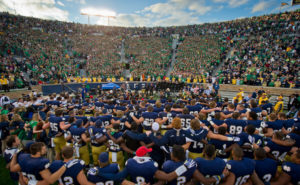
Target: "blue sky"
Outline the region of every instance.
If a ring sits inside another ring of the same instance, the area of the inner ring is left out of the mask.
[[[280,1],[282,0],[0,0],[0,11],[5,11],[22,15],[48,19],[52,19],[65,21],[76,22],[87,24],[88,20],[87,17],[80,15],[80,11],[85,8],[93,8],[99,10],[108,10],[113,11],[117,14],[115,19],[110,19],[110,25],[123,26],[169,26],[176,25],[199,24],[209,22],[217,22],[261,15],[279,12],[281,2],[286,2],[290,4],[290,0]],[[107,25],[107,18],[91,17],[89,22],[92,24]],[[300,8],[300,4],[296,6],[286,6],[282,7],[282,11],[290,11]]]

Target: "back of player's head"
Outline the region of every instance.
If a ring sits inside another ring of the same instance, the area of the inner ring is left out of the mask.
[[[236,109],[235,108],[234,104],[230,104],[232,103],[228,104],[228,108],[232,109]]]
[[[209,103],[209,108],[215,108],[216,106],[216,102],[213,101]]]
[[[170,104],[167,104],[165,107],[166,112],[170,112],[172,107],[171,106]]]
[[[274,137],[277,139],[281,140],[285,137],[284,136],[283,132],[279,131],[278,132],[274,132]]]
[[[218,134],[223,135],[225,135],[227,130],[226,127],[221,126],[221,127],[218,128]]]
[[[118,130],[119,130],[120,126],[120,124],[116,123],[115,123],[111,126],[113,126],[113,129]]]
[[[256,100],[252,99],[251,98],[250,103],[251,108],[256,108],[257,107],[257,103]]]
[[[242,158],[244,155],[243,149],[237,145],[233,147],[232,152],[233,156],[237,157],[238,158]]]
[[[124,113],[122,110],[119,110],[116,112],[116,116],[119,118],[123,117]]]
[[[205,146],[204,151],[204,155],[209,158],[213,158],[215,155],[215,150],[216,152],[215,147],[215,146],[211,144],[209,144]]]
[[[253,135],[255,133],[256,129],[254,125],[253,124],[249,124],[248,126],[247,124],[246,131],[249,135]]]
[[[285,120],[287,117],[285,113],[282,112],[278,114],[278,117],[281,119]]]
[[[64,159],[69,159],[73,157],[73,152],[74,154],[73,148],[70,146],[64,146],[62,149],[62,155]]]
[[[18,136],[14,135],[12,135],[8,136],[8,138],[6,139],[6,143],[7,147],[11,148],[12,146],[13,148],[13,143],[17,142],[16,141],[16,137]]]
[[[253,119],[251,120],[257,120],[258,116],[254,111],[250,111],[252,112],[249,112],[249,117]]]
[[[172,127],[175,129],[181,129],[181,119],[179,117],[175,117],[172,121]]]
[[[196,100],[194,99],[192,99],[190,103],[192,106],[196,104]]]
[[[300,161],[300,149],[299,149],[295,152],[296,154],[297,159],[299,159]]]
[[[138,130],[138,124],[136,122],[132,122],[131,125],[131,130],[135,131]]]
[[[149,112],[153,112],[153,108],[150,104],[147,108],[148,113]]]
[[[159,108],[163,105],[161,103],[158,99],[155,104],[156,107]]]
[[[37,142],[33,143],[30,147],[30,152],[32,155],[36,155],[37,153],[42,151],[42,148],[46,145],[42,142]]]
[[[205,114],[203,113],[199,113],[198,116],[199,120],[205,120],[206,118]]]
[[[60,117],[58,116],[62,116],[63,112],[63,110],[59,108],[58,107],[55,111],[55,116]]]
[[[238,119],[240,117],[240,113],[238,112],[234,112],[232,115],[233,120],[234,119]]]
[[[72,117],[69,117],[68,122],[70,123],[74,123],[76,119],[73,115]]]
[[[275,121],[276,119],[276,114],[275,113],[271,113],[269,116],[269,121]]]
[[[184,108],[183,110],[183,114],[189,114],[189,112],[188,108]]]
[[[258,148],[254,150],[254,155],[257,160],[262,160],[266,158],[266,151],[261,147]]]
[[[221,115],[220,112],[216,112],[214,116],[215,119],[220,120],[221,119]]]
[[[200,123],[198,119],[193,119],[192,121],[191,119],[190,125],[193,130],[199,130],[200,128]]]
[[[174,145],[173,147],[172,154],[173,158],[175,158],[179,161],[185,161],[186,157],[185,159],[185,152],[183,147],[179,145]]]

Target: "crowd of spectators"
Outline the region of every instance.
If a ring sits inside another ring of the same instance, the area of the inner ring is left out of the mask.
[[[219,64],[223,64],[215,76],[221,84],[240,84],[296,88],[300,87],[299,74],[299,41],[297,34],[299,30],[299,11],[233,20],[225,22],[183,26],[146,28],[147,27],[135,28],[101,26],[45,20],[2,13],[0,15],[0,57],[1,62],[0,67],[1,75],[8,80],[9,87],[22,87],[33,84],[52,83],[57,83],[68,80],[66,78],[82,76],[81,69],[86,72],[87,77],[100,78],[104,81],[108,78],[116,77],[117,79],[122,78],[123,66],[120,62],[121,43],[125,38],[125,54],[132,59],[131,66],[131,75],[136,78],[147,80],[147,78],[137,78],[142,75],[157,80],[157,76],[164,77],[171,63],[172,50],[171,43],[173,34],[180,34],[180,42],[177,54],[177,59],[171,73],[171,79],[194,82],[194,78],[201,82],[210,81]],[[223,63],[228,52],[230,52],[230,57]]]

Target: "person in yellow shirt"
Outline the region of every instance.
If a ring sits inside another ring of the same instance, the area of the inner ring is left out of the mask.
[[[275,83],[275,87],[280,87],[281,85],[280,79],[277,79]]]
[[[1,85],[3,90],[5,91],[3,92],[9,92],[9,89],[8,82],[9,84],[8,79],[3,76],[2,76],[0,80]]]
[[[239,98],[243,99],[244,97],[244,92],[242,88],[239,88],[239,93],[237,93],[237,96],[239,96]]]
[[[262,103],[262,101],[268,101],[268,98],[266,93],[263,93],[261,97],[259,99],[259,105],[263,104]]]
[[[232,80],[232,85],[236,85],[237,79],[236,81],[236,77],[235,76]]]
[[[283,110],[284,105],[283,102],[283,98],[284,97],[280,96],[279,95],[278,100],[274,107],[274,111],[276,114],[282,112]]]

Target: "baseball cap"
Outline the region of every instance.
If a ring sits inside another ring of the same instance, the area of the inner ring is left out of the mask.
[[[159,129],[159,124],[156,122],[155,121],[152,125],[152,130],[154,131],[158,131]]]
[[[98,159],[101,163],[105,163],[108,162],[109,158],[109,156],[107,152],[103,152],[99,155]]]
[[[149,148],[149,149],[144,146],[139,147],[136,151],[136,156],[141,157],[145,156],[147,153],[152,152],[152,148]]]

